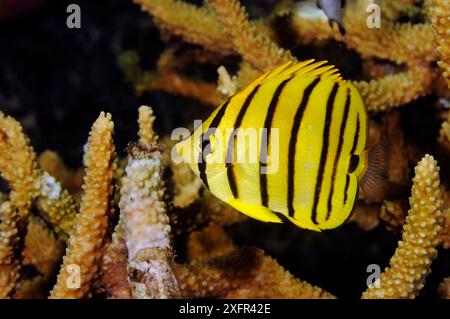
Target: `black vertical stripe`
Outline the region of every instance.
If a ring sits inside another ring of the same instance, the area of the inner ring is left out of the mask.
[[[358,114],[357,113],[356,122],[356,127],[353,144],[350,154],[350,155],[354,154],[354,153],[356,149],[358,140],[359,140],[360,130],[360,122]]]
[[[288,192],[287,203],[289,216],[293,217],[294,213],[293,201],[294,199],[294,188],[295,168],[296,146],[301,123],[304,112],[309,101],[310,96],[315,86],[320,82],[320,78],[315,78],[304,90],[303,96],[295,115],[293,121],[293,126],[291,132],[289,143],[288,164]]]
[[[262,167],[265,167],[267,164],[267,155],[270,145],[272,124],[275,112],[277,108],[278,104],[279,98],[284,88],[287,84],[292,78],[290,78],[281,82],[275,90],[270,102],[265,119],[263,129],[266,129],[267,135],[262,134],[261,138],[260,159],[260,163],[259,176],[261,198],[261,205],[267,207],[269,201],[268,194],[267,175],[262,173]]]
[[[356,121],[356,125],[355,136],[350,154],[352,155],[355,151],[357,146],[358,138],[359,140],[360,128],[360,123],[358,114],[357,113]],[[349,173],[347,173],[346,178],[346,182],[344,190],[344,200],[343,204],[345,207],[346,201],[347,203],[348,194],[349,180],[350,176]]]
[[[234,198],[238,198],[238,190],[234,170],[233,166],[231,165],[234,161],[235,145],[237,134],[247,110],[251,103],[260,86],[261,85],[256,85],[247,97],[244,102],[240,109],[237,117],[233,126],[233,131],[228,141],[226,153],[226,165],[228,170],[227,174],[228,180],[229,185]]]
[[[346,95],[346,99],[340,130],[338,142],[338,148],[337,146],[336,156],[334,160],[333,170],[331,184],[331,188],[329,196],[327,205],[328,209],[326,220],[330,219],[330,215],[332,210],[332,199],[334,195],[334,185],[337,171],[337,167],[340,160],[343,145],[343,141],[344,133],[347,123],[349,110],[351,99],[350,95],[350,91],[347,87]]]
[[[198,157],[198,164],[199,176],[203,183],[207,188],[209,187],[206,172],[206,162],[203,158],[204,149],[203,146],[204,145],[203,140],[205,137],[205,140],[209,140],[209,135],[205,136],[201,133],[199,140],[200,140],[200,144],[201,150]],[[217,129],[225,113],[227,107],[230,102],[229,98],[220,108],[219,110],[214,117],[209,126],[207,130],[208,132],[211,133],[211,130],[208,130],[209,128],[216,129]]]
[[[328,154],[329,148],[329,140],[331,121],[334,103],[339,87],[335,82],[327,102],[326,111],[326,116],[324,125],[322,146],[319,166],[318,173],[316,179],[316,190],[314,194],[314,198],[311,219],[314,224],[318,224],[317,219],[317,211],[318,201],[321,191],[323,183],[324,177],[324,171]]]
[[[344,199],[343,206],[345,206],[348,196],[349,179],[350,176],[347,172],[346,177],[346,181],[344,189]]]

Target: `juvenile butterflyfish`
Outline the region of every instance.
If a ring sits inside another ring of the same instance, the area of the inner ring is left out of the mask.
[[[328,18],[328,21],[331,28],[333,23],[337,23],[339,30],[342,35],[345,35],[345,29],[342,22],[342,12],[345,5],[345,0],[318,0],[317,2],[317,6],[323,11]]]
[[[348,219],[357,200],[358,190],[364,191],[364,198],[378,198],[383,189],[384,173],[384,147],[380,144],[368,150],[366,146],[367,132],[367,113],[362,99],[356,87],[343,79],[336,68],[323,61],[308,60],[296,64],[289,62],[263,75],[215,109],[207,120],[198,125],[191,134],[176,144],[176,150],[181,159],[186,162],[212,194],[237,210],[257,220],[278,223],[288,221],[302,228],[317,231],[336,228]]]
[[[326,18],[331,28],[335,22],[338,27],[339,31],[344,36],[346,32],[342,20],[343,12],[345,5],[345,0],[308,0],[304,1],[295,1],[289,4],[288,7],[289,9],[302,17],[308,19],[315,19]]]

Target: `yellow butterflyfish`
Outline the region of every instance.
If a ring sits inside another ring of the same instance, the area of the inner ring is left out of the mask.
[[[302,228],[318,231],[337,227],[348,219],[357,199],[358,188],[362,189],[367,196],[379,194],[382,188],[384,164],[383,147],[378,146],[366,151],[367,127],[367,113],[361,96],[352,84],[342,79],[336,68],[321,61],[309,60],[295,64],[289,62],[263,75],[238,93],[229,98],[212,113],[210,117],[189,136],[175,145],[181,157],[201,179],[212,194],[244,214],[261,221],[278,223],[287,220]]]

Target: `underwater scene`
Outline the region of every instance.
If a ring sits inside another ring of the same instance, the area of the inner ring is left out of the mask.
[[[85,0],[0,0],[0,299],[450,299],[450,2],[446,0]]]

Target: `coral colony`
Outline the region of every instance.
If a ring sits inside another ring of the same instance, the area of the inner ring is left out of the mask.
[[[117,158],[113,137],[114,129],[113,115],[102,112],[92,126],[85,149],[83,169],[73,170],[66,167],[56,152],[48,151],[37,155],[15,118],[0,113],[0,173],[9,186],[9,193],[0,193],[0,298],[88,298],[98,295],[114,298],[332,298],[339,297],[295,277],[259,248],[236,246],[223,228],[228,225],[241,222],[247,218],[212,196],[185,163],[172,162],[171,149],[174,143],[169,136],[159,138],[153,129],[155,118],[151,107],[141,106],[139,110],[139,140],[128,145],[128,158]],[[360,92],[370,116],[368,137],[371,144],[388,138],[388,180],[412,187],[403,198],[367,203],[361,197],[349,222],[357,223],[363,229],[370,230],[382,219],[389,228],[403,231],[401,238],[388,266],[374,284],[361,293],[361,298],[416,298],[426,281],[439,247],[450,249],[450,218],[448,182],[439,167],[436,154],[424,156],[414,142],[406,138],[399,124],[402,119],[398,108],[425,95],[434,94],[447,104],[450,97],[450,6],[447,0],[418,0],[378,1],[384,12],[380,22],[382,27],[368,30],[368,0],[347,1],[342,18],[345,34],[323,14],[305,11],[302,5],[294,6],[278,5],[266,19],[250,20],[239,0],[206,0],[203,6],[195,6],[179,0],[132,0],[151,15],[168,42],[158,61],[156,70],[145,71],[140,68],[137,53],[127,52],[118,60],[126,78],[138,93],[160,90],[188,97],[215,107],[260,75],[287,61],[298,61],[288,47],[301,44],[319,47],[329,40],[335,40],[358,53],[363,62],[361,74],[352,81]],[[218,84],[195,79],[182,72],[184,66],[192,62],[222,61],[229,57],[239,57],[242,63],[234,76],[223,67],[219,68]],[[437,143],[444,156],[450,156],[450,115],[442,124]],[[175,261],[176,247],[173,239],[181,233],[186,237],[186,261]],[[197,46],[192,54],[179,55],[168,39],[175,38]],[[275,27],[281,20],[290,33],[290,44],[281,46],[280,29]],[[450,278],[440,278],[439,294],[450,298]],[[31,265],[37,269],[37,275],[23,278],[21,269]],[[424,18],[422,23],[397,22],[400,16]],[[410,163],[414,163],[414,172],[409,170]]]

